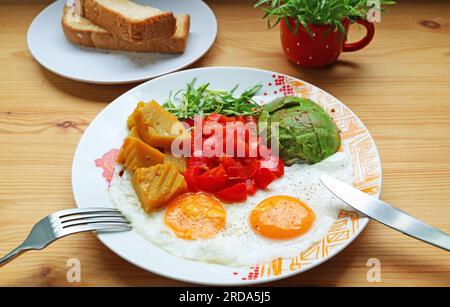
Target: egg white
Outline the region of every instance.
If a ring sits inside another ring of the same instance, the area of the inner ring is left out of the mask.
[[[336,220],[341,209],[351,210],[348,206],[331,194],[320,182],[319,177],[324,173],[351,184],[354,180],[353,171],[351,161],[345,153],[339,152],[319,163],[313,165],[301,164],[285,167],[285,175],[271,183],[266,190],[259,190],[244,203],[224,204],[227,214],[226,227],[212,239],[187,240],[179,238],[164,223],[164,209],[159,210],[148,214],[144,212],[130,182],[130,176],[125,172],[121,178],[116,170],[109,189],[111,201],[131,222],[134,229],[148,241],[164,250],[177,256],[197,261],[222,264],[230,266],[240,266],[249,265],[262,261],[268,261],[280,257],[292,257],[303,251],[322,239]],[[248,221],[251,210],[260,202],[266,198],[274,195],[285,195],[295,197],[306,203],[314,212],[316,218],[310,230],[303,235],[296,238],[285,240],[276,240],[264,238],[253,231]]]

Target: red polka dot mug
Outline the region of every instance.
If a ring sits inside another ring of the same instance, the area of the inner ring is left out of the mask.
[[[373,38],[375,30],[373,23],[367,21],[363,19],[359,19],[355,21],[364,26],[367,30],[366,36],[359,41],[352,43],[346,42],[344,34],[340,31],[335,31],[331,25],[309,25],[312,34],[308,33],[304,27],[300,26],[297,33],[292,33],[284,21],[280,22],[281,41],[284,53],[290,61],[304,67],[322,67],[334,63],[342,52],[348,52],[360,50],[369,44]],[[344,27],[348,33],[351,22],[346,18],[343,22]],[[295,30],[295,21],[290,19],[291,28]]]

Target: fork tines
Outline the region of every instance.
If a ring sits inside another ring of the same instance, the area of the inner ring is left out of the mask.
[[[70,209],[57,212],[52,215],[52,225],[59,230],[66,230],[72,232],[95,230],[112,231],[119,231],[131,229],[129,221],[123,216],[119,210],[112,208],[81,208],[77,209]]]

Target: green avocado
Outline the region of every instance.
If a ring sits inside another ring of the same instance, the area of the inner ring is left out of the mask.
[[[337,152],[341,144],[339,131],[331,117],[319,105],[308,99],[289,96],[285,96],[277,99],[263,106],[259,118],[259,126],[260,130],[267,130],[268,144],[270,144],[270,137],[277,137],[280,151],[280,156],[285,164],[288,165],[301,161],[313,164],[321,161]],[[279,124],[278,129],[279,131],[278,136],[271,136],[271,124],[276,122]]]

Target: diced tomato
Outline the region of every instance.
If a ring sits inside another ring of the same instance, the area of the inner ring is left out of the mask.
[[[247,174],[247,178],[252,178],[259,169],[260,167],[260,161],[256,159],[253,159],[249,158],[250,162],[247,162],[245,165],[245,169]]]
[[[225,188],[228,188],[240,183],[245,183],[246,180],[244,179],[239,179],[229,178],[228,180]]]
[[[282,159],[278,157],[278,161],[277,168],[276,170],[273,170],[274,174],[278,177],[280,177],[284,176],[284,165]]]
[[[215,196],[219,198],[221,200],[225,202],[238,202],[245,201],[247,198],[247,187],[246,183],[239,183],[229,187],[221,190],[215,193]]]
[[[259,188],[264,189],[274,180],[277,178],[275,174],[270,170],[266,168],[260,168],[255,175],[254,178],[256,184]]]
[[[259,160],[255,158],[249,157],[243,157],[239,158],[235,158],[233,159],[238,159],[241,163],[241,164],[246,166],[252,164],[252,163],[256,163],[259,164]]]
[[[227,183],[228,177],[223,167],[224,166],[220,166],[213,168],[199,176],[194,177],[194,181],[196,188],[202,191],[209,192],[213,193],[219,190],[224,189]]]
[[[227,173],[230,179],[248,179],[247,174],[245,170],[242,166],[233,166],[227,168]]]
[[[273,180],[284,175],[283,161],[274,155],[267,156],[272,152],[265,145],[261,144],[256,130],[246,125],[247,123],[257,124],[256,118],[251,116],[239,116],[231,117],[213,113],[203,119],[203,128],[209,128],[206,134],[204,130],[194,141],[194,128],[192,132],[191,151],[194,155],[188,159],[185,177],[190,191],[202,191],[213,193],[224,202],[237,202],[246,200],[248,195],[254,195],[258,189],[265,189]],[[234,123],[233,131],[227,131],[227,127],[229,122]],[[233,148],[226,148],[227,144],[232,144]],[[216,143],[216,138],[225,137]],[[194,145],[203,145],[199,148],[195,148]],[[195,156],[202,155],[202,157]]]
[[[204,121],[202,132],[204,137],[217,136],[218,136],[222,137],[223,133],[224,127],[221,123],[214,121],[206,121],[205,123]]]
[[[247,121],[245,122],[251,122],[256,124],[257,122],[257,120],[255,116],[253,116],[249,115],[251,116],[246,116],[245,120]]]
[[[247,179],[248,177],[246,167],[243,166],[238,159],[224,156],[220,160],[220,162],[224,167],[230,179]]]
[[[258,188],[258,187],[255,182],[254,179],[247,179],[245,183],[246,183],[247,189],[247,194],[250,195],[254,195],[256,192]]]
[[[222,136],[218,137],[219,136],[210,136],[212,137],[205,138],[203,141],[203,154],[208,157],[217,157],[218,154],[220,156],[223,152],[223,140]]]
[[[234,154],[239,157],[248,157],[250,156],[250,152],[248,144],[243,140],[239,139],[241,138],[236,138],[234,142]]]
[[[259,160],[252,158],[228,158],[220,160],[224,166],[230,178],[247,179],[253,177],[256,172],[259,168]]]
[[[197,166],[192,166],[188,168],[187,168],[185,172],[184,171],[184,176],[189,190],[193,192],[198,192],[199,190],[195,183],[195,178],[205,172],[205,167]]]
[[[273,172],[276,176],[276,177],[280,177],[284,175],[284,167],[282,159],[277,156],[273,155],[271,155],[270,159],[265,160],[261,160],[261,168],[265,168],[268,169]]]
[[[236,116],[235,118],[235,122],[247,123],[246,122],[245,116],[239,115],[241,116]]]
[[[190,119],[185,119],[184,122],[185,123],[190,127],[193,127],[194,125],[194,120],[189,118]]]
[[[220,162],[224,167],[226,169],[230,167],[235,167],[240,165],[236,159],[231,157],[225,156],[224,156],[219,159]]]
[[[222,115],[215,113],[213,113],[209,115],[204,119],[205,122],[209,121],[214,122],[218,122],[222,116]]]
[[[201,134],[199,133],[195,133],[195,127],[191,132],[191,139],[190,144],[191,142],[191,156],[195,156],[195,152],[202,149],[203,143],[203,139]]]
[[[234,117],[228,117],[220,114],[214,113],[213,113],[209,115],[203,120],[206,122],[217,122],[223,124],[227,123],[228,122],[232,122],[235,120]]]
[[[217,164],[217,160],[219,160],[215,157],[210,158],[206,157],[190,157],[187,162],[187,168],[192,168],[190,167],[199,166],[208,169],[216,166]]]
[[[232,117],[223,116],[223,114],[219,120],[219,122],[220,122],[224,124],[225,124],[229,122],[233,122],[236,120],[234,119],[236,118]]]

